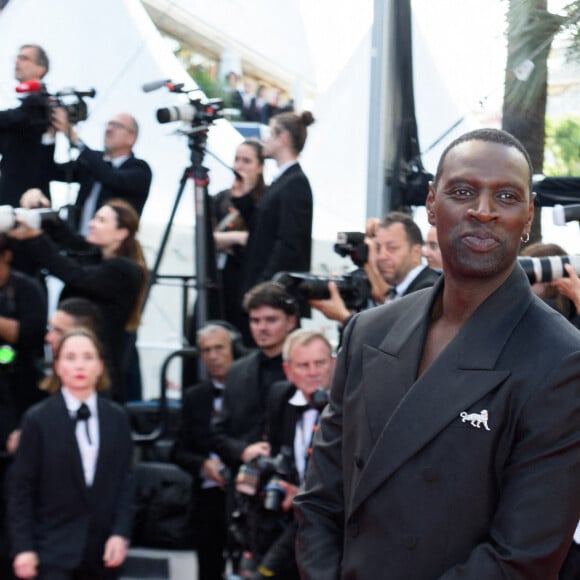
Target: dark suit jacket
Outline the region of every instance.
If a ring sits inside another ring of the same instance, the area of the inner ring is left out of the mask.
[[[41,105],[35,107],[34,103],[42,99],[39,95],[31,95],[23,99],[23,104],[17,108],[0,111],[0,205],[8,204],[19,208],[21,195],[29,188],[40,188],[46,196],[50,198],[49,182],[54,153],[54,144],[44,146],[40,140],[48,125],[48,114]],[[41,122],[44,118],[47,122]]]
[[[381,578],[387,570],[389,579],[465,579],[502,578],[547,580],[556,578],[580,514],[580,335],[574,327],[534,296],[524,273],[517,265],[507,280],[477,310],[427,370],[417,379],[417,375],[432,303],[444,283],[358,315],[348,327],[335,371],[330,402],[323,415],[310,462],[305,491],[295,499],[299,521],[298,560],[304,579]],[[463,413],[480,415],[487,410],[487,427],[472,425]]]
[[[426,266],[411,283],[407,288],[403,295],[405,296],[410,294],[418,290],[432,287],[437,281],[440,277],[441,273]]]
[[[274,274],[280,271],[309,271],[311,263],[311,239],[313,204],[312,193],[309,183],[299,164],[292,166],[267,188],[259,205],[255,207],[252,194],[237,198],[232,198],[232,202],[242,215],[250,231],[246,249],[246,260],[242,287],[244,292],[259,283],[271,279]]]
[[[94,183],[99,181],[102,185],[96,205],[97,209],[113,198],[122,198],[133,206],[140,216],[148,196],[152,178],[152,173],[148,164],[143,160],[136,158],[133,154],[118,168],[113,167],[103,160],[103,152],[85,147],[78,157],[76,161],[63,164],[53,164],[51,175],[51,180],[61,181],[80,182],[80,187],[75,204],[75,227],[78,228],[83,206],[90,194]]]
[[[8,516],[13,554],[31,550],[38,552],[40,564],[57,566],[64,569],[72,569],[78,566],[86,555],[94,562],[101,561],[106,540],[113,534],[130,538],[133,507],[132,448],[128,419],[123,409],[108,400],[98,398],[100,445],[94,482],[90,489],[85,483],[80,453],[75,435],[75,426],[68,413],[62,394],[59,392],[31,408],[24,417],[20,442],[10,477]]]
[[[172,460],[183,469],[193,476],[196,489],[201,485],[200,471],[204,462],[213,450],[213,432],[211,422],[213,414],[213,385],[211,380],[206,380],[187,389],[183,399],[180,422],[177,435],[172,450]]]
[[[262,401],[259,387],[260,371],[260,359],[261,351],[255,351],[234,362],[227,375],[222,409],[218,416],[215,427],[215,448],[220,457],[234,470],[239,466],[241,454],[247,445],[255,442],[264,440],[265,432],[266,408],[266,400]],[[281,377],[283,372],[280,366]]]

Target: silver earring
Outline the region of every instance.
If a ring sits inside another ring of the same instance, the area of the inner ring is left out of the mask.
[[[520,238],[522,243],[524,244],[528,243],[530,238],[529,233],[526,233]]]

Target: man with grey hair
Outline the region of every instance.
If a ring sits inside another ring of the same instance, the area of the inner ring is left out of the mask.
[[[266,415],[266,430],[272,457],[276,457],[282,452],[288,455],[288,473],[277,483],[286,493],[279,512],[273,512],[263,507],[260,500],[249,499],[253,506],[249,526],[255,521],[255,528],[245,535],[255,543],[248,547],[256,557],[258,578],[274,577],[285,580],[298,580],[294,547],[297,525],[292,509],[292,501],[304,479],[313,436],[317,426],[321,411],[325,404],[334,366],[333,349],[325,335],[316,330],[298,329],[289,334],[284,343],[282,351],[283,367],[287,380],[274,383],[270,389]]]
[[[207,370],[209,378],[186,390],[184,397],[179,428],[172,452],[173,461],[193,476],[194,486],[194,515],[196,542],[200,578],[214,580],[222,578],[225,564],[224,553],[227,538],[226,525],[225,495],[223,488],[225,483],[223,463],[214,450],[212,429],[215,417],[221,409],[225,377],[234,359],[233,344],[237,337],[235,331],[225,322],[211,321],[197,331],[197,345],[200,356]]]

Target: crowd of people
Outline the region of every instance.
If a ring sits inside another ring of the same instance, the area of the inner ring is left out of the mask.
[[[444,150],[426,200],[430,228],[425,237],[408,212],[393,211],[366,222],[362,269],[368,293],[366,304],[353,310],[334,281],[328,281],[328,298],[306,300],[272,278],[279,271],[311,271],[313,194],[299,159],[314,119],[310,111],[274,110],[267,120],[270,135],[263,143],[250,139],[236,147],[233,185],[210,199],[221,308],[220,318],[200,322],[195,329],[195,345],[206,377],[183,388],[179,422],[169,458],[193,477],[193,537],[201,580],[225,579],[226,564],[244,578],[312,579],[391,578],[575,578],[579,557],[573,537],[580,515],[580,396],[580,277],[568,266],[567,277],[532,287],[516,260],[534,217],[531,161],[523,145],[503,130],[483,129],[462,135]],[[0,238],[0,357],[1,530],[0,569],[1,577],[90,580],[119,578],[131,538],[135,489],[132,437],[124,402],[135,397],[125,378],[135,359],[135,341],[149,275],[136,233],[152,179],[150,166],[132,153],[140,127],[128,112],[112,116],[106,127],[103,152],[86,146],[64,109],[56,108],[39,123],[37,95],[28,95],[18,108],[0,112],[0,204],[50,207],[50,181],[78,181],[79,192],[68,223],[58,220],[33,227],[24,220]],[[17,81],[42,80],[49,69],[48,56],[40,46],[22,45],[14,68]],[[300,326],[312,307],[340,326],[338,355],[323,332]],[[48,312],[43,276],[47,272],[65,283],[56,312]],[[54,139],[60,132],[78,153],[65,165],[54,163]],[[563,254],[561,248],[533,244],[522,252],[532,256]],[[230,75],[232,106],[246,106],[236,75]],[[274,159],[279,170],[270,184],[264,183],[264,159]],[[29,151],[39,161],[31,172],[21,160]],[[43,339],[50,354],[43,367]]]

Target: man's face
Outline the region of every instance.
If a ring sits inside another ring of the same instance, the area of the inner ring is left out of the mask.
[[[263,154],[265,158],[277,159],[280,153],[285,147],[285,137],[283,128],[278,125],[275,120],[271,120],[269,124],[269,134],[264,141],[263,148]]]
[[[20,83],[32,80],[40,80],[46,72],[46,68],[38,64],[37,63],[37,52],[35,48],[31,47],[25,47],[20,49],[16,58],[15,69],[15,79]]]
[[[421,263],[421,245],[411,245],[408,240],[404,226],[400,223],[395,223],[387,227],[379,227],[374,239],[377,256],[377,266],[383,278],[389,285],[394,286],[402,282],[410,271]]]
[[[51,318],[50,318],[47,332],[45,336],[45,342],[50,346],[53,357],[54,357],[58,346],[63,336],[75,327],[75,318],[61,310],[57,310]]]
[[[296,327],[296,317],[287,315],[282,310],[267,306],[261,306],[249,311],[249,318],[250,330],[253,338],[259,348],[268,356],[274,356],[280,353],[286,336]]]
[[[224,382],[227,373],[233,361],[233,354],[230,336],[225,327],[199,337],[198,344],[201,358],[207,370],[210,377],[220,382]]]
[[[136,139],[135,129],[130,116],[124,113],[113,116],[107,123],[104,140],[104,147],[107,154],[114,156],[126,155],[130,153]]]
[[[512,269],[519,250],[520,237],[529,230],[533,217],[533,198],[529,191],[529,168],[524,156],[515,147],[477,140],[460,143],[447,154],[436,189],[431,186],[427,201],[430,223],[437,226],[438,238],[446,274],[468,277],[487,278],[494,276],[505,279]]]
[[[319,388],[329,388],[334,366],[334,361],[325,342],[317,338],[305,345],[296,345],[290,350],[289,359],[283,365],[285,373],[289,381],[293,383],[305,396],[309,401],[312,394]]]
[[[431,227],[426,237],[422,253],[426,259],[429,267],[433,269],[442,270],[442,266],[441,253],[438,242],[436,228]]]

